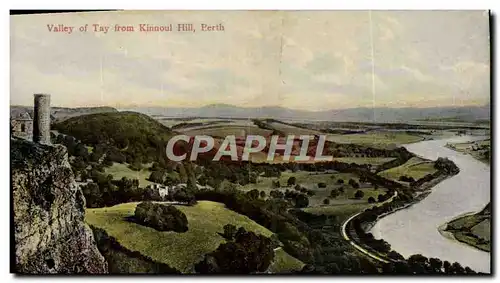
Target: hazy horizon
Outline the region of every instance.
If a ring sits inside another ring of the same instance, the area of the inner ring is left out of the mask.
[[[371,11],[326,11],[121,11],[39,15],[11,16],[11,105],[33,105],[33,93],[50,93],[53,107],[82,107],[107,106],[121,109],[153,107],[194,108],[217,104],[227,104],[239,107],[281,107],[298,110],[318,111],[376,107],[405,108],[484,106],[490,102],[490,70],[489,17],[485,11]],[[161,25],[183,23],[224,24],[224,32],[168,33],[56,33],[48,31],[47,24],[62,24],[76,26],[94,23],[103,25],[148,23]]]

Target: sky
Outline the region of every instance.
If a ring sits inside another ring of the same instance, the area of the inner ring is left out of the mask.
[[[33,93],[50,93],[52,105],[69,107],[108,106],[120,108],[157,106],[168,107],[199,107],[211,104],[230,104],[245,107],[275,106],[314,111],[360,107],[418,107],[484,105],[490,101],[489,21],[487,12],[480,11],[122,11],[39,15],[18,15],[10,17],[11,45],[11,105],[33,105]],[[138,24],[165,25],[172,24],[174,29],[181,23],[191,23],[197,32],[138,32]],[[48,25],[74,26],[72,34],[49,31]],[[116,32],[112,30],[117,25],[134,25],[135,32]],[[224,31],[201,31],[201,24],[224,26]],[[107,33],[93,31],[93,24],[111,27]],[[87,32],[79,32],[77,28],[89,24]]]

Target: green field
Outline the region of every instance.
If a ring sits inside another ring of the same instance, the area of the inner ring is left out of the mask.
[[[330,199],[330,204],[366,203],[369,197],[374,197],[376,201],[379,194],[384,194],[387,190],[383,188],[374,189],[373,187],[361,188],[359,190],[363,191],[364,195],[362,199],[355,199],[354,196],[357,190],[348,185],[347,186],[349,179],[352,179],[359,183],[359,178],[357,175],[349,173],[320,173],[301,171],[296,172],[286,171],[281,174],[280,178],[263,177],[259,177],[257,184],[250,184],[240,187],[241,190],[248,191],[255,189],[261,191],[265,191],[267,196],[273,190],[278,190],[284,192],[287,190],[293,190],[294,186],[288,188],[287,184],[288,179],[293,176],[297,179],[295,183],[314,191],[315,195],[309,197],[309,206],[323,206],[323,200],[330,196],[332,189],[337,189],[343,185],[337,184],[337,180],[341,179],[344,180],[344,186],[345,192],[336,197]],[[279,179],[281,187],[274,189],[272,186],[272,182]],[[321,182],[326,183],[326,188],[319,188],[317,184]]]
[[[270,127],[284,133],[286,135],[318,135],[322,134],[320,131],[309,129],[297,127],[278,122],[271,122],[266,124],[270,126]]]
[[[175,206],[187,215],[189,231],[184,233],[168,232],[163,232],[128,221],[124,218],[133,215],[137,203],[126,203],[110,207],[86,210],[86,222],[93,226],[103,229],[123,246],[132,251],[137,251],[156,261],[164,263],[176,268],[182,272],[187,273],[194,271],[194,264],[202,260],[204,255],[213,251],[226,240],[217,233],[223,233],[223,225],[230,224],[267,236],[271,236],[272,232],[256,223],[247,217],[225,208],[223,204],[209,201],[200,201],[194,206]],[[283,252],[278,254],[276,259],[283,266],[297,265],[296,259]]]
[[[340,217],[340,221],[345,220],[351,216],[373,205],[372,204],[364,203],[353,203],[351,204],[344,204],[332,205],[317,207],[308,207],[303,209],[303,211],[313,214],[318,215],[336,216]]]
[[[275,251],[275,257],[274,261],[269,268],[269,271],[273,273],[282,273],[284,274],[289,273],[300,270],[304,267],[305,264],[299,260],[291,256],[287,253],[281,248],[280,248],[276,250]]]
[[[423,140],[423,138],[419,136],[402,132],[373,131],[366,133],[351,134],[341,135],[328,135],[327,140],[338,143],[345,143],[362,144],[380,147],[400,146],[400,145],[418,142]]]
[[[404,176],[412,177],[417,180],[423,177],[428,174],[432,174],[437,171],[434,167],[434,162],[425,160],[418,157],[413,157],[404,164],[400,166],[388,169],[379,173],[380,176],[397,181],[399,180],[399,177]]]
[[[216,137],[222,137],[224,138],[229,135],[241,136],[248,135],[257,135],[266,136],[271,134],[272,130],[262,129],[255,126],[249,126],[227,125],[218,125],[216,126],[212,126],[200,128],[192,129],[187,129],[184,131],[181,129],[178,130],[181,131],[186,135],[190,136],[201,135],[206,135]]]
[[[396,158],[388,157],[390,158],[380,157],[343,157],[341,158],[335,158],[332,160],[336,161],[346,163],[365,164],[370,164],[375,166],[383,164],[390,161],[394,160]]]
[[[476,142],[459,143],[447,144],[447,147],[456,151],[461,152],[465,154],[468,154],[480,161],[484,162],[489,164],[490,162],[489,154],[485,155],[486,152],[490,152],[491,148],[491,144],[490,139],[486,139],[488,140],[474,141]]]
[[[490,251],[491,247],[491,220],[489,215],[485,215],[478,213],[479,214],[468,215],[458,218],[448,223],[446,227],[446,231],[452,232],[454,236],[457,240],[486,251]]]
[[[116,163],[112,163],[114,164],[110,167],[105,168],[105,174],[111,174],[116,181],[124,177],[131,179],[139,179],[139,187],[145,187],[148,185],[153,183],[147,180],[151,173],[146,167],[140,171],[135,171],[127,167],[130,165],[126,164]]]

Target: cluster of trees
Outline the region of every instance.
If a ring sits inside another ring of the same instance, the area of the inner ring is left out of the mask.
[[[404,175],[399,177],[399,181],[407,182],[412,183],[416,182],[415,181],[415,179],[413,177]]]
[[[111,206],[122,203],[138,201],[176,201],[185,203],[189,205],[194,205],[196,202],[194,190],[188,186],[178,186],[173,190],[174,192],[165,197],[160,196],[159,191],[151,187],[147,187],[145,188],[139,187],[139,181],[136,179],[129,179],[125,177],[119,180],[114,180],[112,175],[107,175],[92,169],[90,177],[92,182],[81,185],[82,192],[86,200],[86,207],[92,208]]]
[[[359,241],[363,244],[378,252],[385,254],[389,253],[391,251],[391,247],[389,243],[382,239],[375,239],[373,235],[370,233],[366,233],[362,226],[362,222],[358,217],[351,222],[351,224],[354,230]]]
[[[188,231],[188,221],[186,215],[181,211],[175,207],[171,205],[167,205],[146,201],[138,204],[135,210],[134,216],[134,220],[138,223],[155,229],[159,231],[173,231],[181,233]]]
[[[278,191],[271,191],[270,195],[271,197],[265,200],[258,198],[259,199],[250,198],[247,194],[237,190],[213,190],[203,189],[196,192],[196,200],[209,200],[224,203],[227,208],[246,216],[275,233],[283,244],[283,249],[293,256],[305,262],[312,262],[314,249],[310,240],[308,232],[309,228],[295,217],[288,212],[294,205],[291,201],[287,201],[283,193]],[[284,198],[275,198],[271,196],[279,194]]]
[[[135,201],[139,201],[145,199],[146,191],[139,187],[139,183],[137,179],[129,179],[124,177],[119,180],[113,180],[113,175],[106,175],[96,171],[93,171],[91,176],[93,181],[80,186],[86,201],[86,207],[93,208],[116,205],[116,204]]]
[[[448,261],[443,261],[437,258],[428,258],[420,254],[410,256],[407,260],[402,260],[388,263],[383,265],[382,273],[401,274],[476,274],[478,273],[468,267],[463,267],[457,262],[451,263]]]
[[[195,269],[198,273],[207,274],[248,274],[264,272],[268,269],[274,258],[274,253],[272,240],[262,235],[258,235],[251,231],[247,231],[242,227],[236,230],[236,227],[232,225],[224,227],[224,234],[228,242],[222,244],[213,252],[205,255],[204,259],[195,265]]]
[[[169,128],[166,127],[152,118],[146,115],[134,112],[108,112],[106,113],[99,113],[74,117],[53,125],[52,128],[60,132],[74,137],[80,140],[85,144],[95,148],[99,145],[105,145],[108,149],[112,149],[112,154],[108,159],[118,162],[125,162],[136,165],[156,161],[165,157],[165,150],[166,143],[172,134]]]
[[[434,165],[435,169],[436,169],[443,172],[447,174],[458,174],[460,170],[459,169],[454,162],[446,158],[439,157],[435,162]]]

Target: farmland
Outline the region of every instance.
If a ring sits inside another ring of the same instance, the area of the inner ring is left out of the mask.
[[[436,172],[436,170],[434,167],[434,162],[422,159],[418,157],[413,157],[404,164],[381,172],[379,174],[380,176],[397,181],[398,181],[401,176],[405,176],[412,177],[417,180],[423,177],[428,174],[432,174]]]

